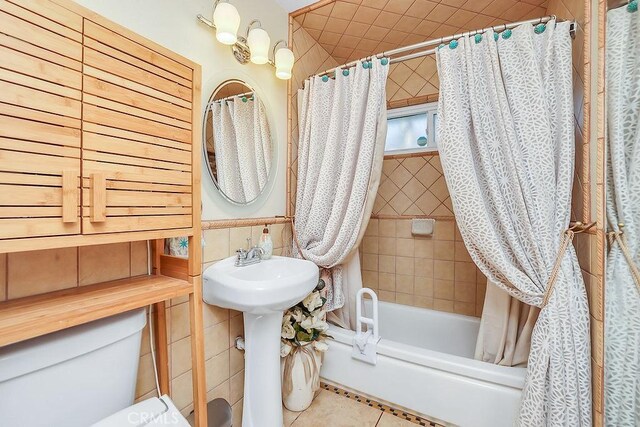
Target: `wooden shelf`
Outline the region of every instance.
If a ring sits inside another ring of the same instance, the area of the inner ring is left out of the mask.
[[[188,281],[157,275],[141,276],[110,282],[80,287],[14,300],[0,304],[0,347],[6,345],[43,335],[152,304],[192,293],[194,288]]]

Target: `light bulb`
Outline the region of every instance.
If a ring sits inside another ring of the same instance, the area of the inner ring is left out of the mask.
[[[237,33],[240,23],[240,16],[236,8],[231,3],[222,2],[217,4],[214,13],[213,18],[216,29],[216,37],[219,42],[228,45],[232,45],[236,43],[237,39]]]
[[[261,28],[252,28],[248,35],[247,41],[251,54],[250,60],[255,64],[264,64],[268,62],[269,58],[270,37],[266,31]]]
[[[287,80],[291,78],[292,74],[291,72],[294,64],[294,54],[290,49],[286,48],[282,48],[276,51],[275,58],[276,76],[280,79]]]

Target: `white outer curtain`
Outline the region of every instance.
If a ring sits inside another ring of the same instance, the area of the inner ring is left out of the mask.
[[[268,123],[262,102],[254,94],[254,100],[245,102],[238,98],[228,101],[218,102],[214,101],[211,106],[217,177],[217,183],[223,193],[230,199],[238,203],[249,203],[258,197],[268,180],[271,163],[272,143]]]
[[[619,240],[614,240],[611,234],[606,266],[605,315],[605,426],[640,426],[640,284],[635,280],[631,269],[640,267],[640,12],[628,12],[625,6],[607,12],[606,56],[607,130],[608,141],[607,160],[607,215],[609,233],[623,231],[621,236],[631,258],[631,265],[626,258]]]
[[[490,281],[525,303],[541,308],[565,230],[569,227],[571,193],[574,168],[574,113],[573,108],[570,22],[557,23],[551,21],[540,35],[528,24],[504,33],[495,41],[493,31],[485,32],[478,43],[473,37],[460,38],[458,48],[443,47],[437,54],[440,83],[439,114],[439,146],[441,159],[455,214],[464,242],[474,261]],[[589,320],[587,296],[574,248],[569,244],[562,261],[550,300],[541,311],[533,332],[526,382],[517,425],[524,426],[591,426],[591,374]]]
[[[362,285],[357,249],[368,223],[380,180],[386,134],[386,81],[389,67],[374,59],[369,69],[360,64],[350,69],[348,76],[344,76],[341,69],[336,69],[336,78],[325,81],[317,76],[307,79],[305,88],[298,92],[299,127],[298,172],[294,232],[294,253],[330,271],[323,274],[327,282],[327,311],[335,310],[333,320],[344,326],[354,327],[355,295]]]

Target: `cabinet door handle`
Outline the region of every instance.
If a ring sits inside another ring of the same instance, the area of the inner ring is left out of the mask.
[[[62,170],[62,219],[63,223],[74,223],[78,221],[79,192],[78,179],[79,173],[75,170]]]
[[[103,174],[91,174],[90,179],[90,222],[102,222],[106,221],[106,180]]]

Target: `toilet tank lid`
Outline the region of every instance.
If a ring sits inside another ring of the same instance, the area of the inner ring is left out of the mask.
[[[142,308],[67,329],[0,348],[0,383],[74,358],[89,353],[114,343],[137,333],[143,329],[146,323],[146,310]]]
[[[164,395],[159,398],[155,397],[147,399],[122,410],[92,425],[91,427],[135,427],[158,426],[190,427],[189,423],[182,415],[168,396]]]

